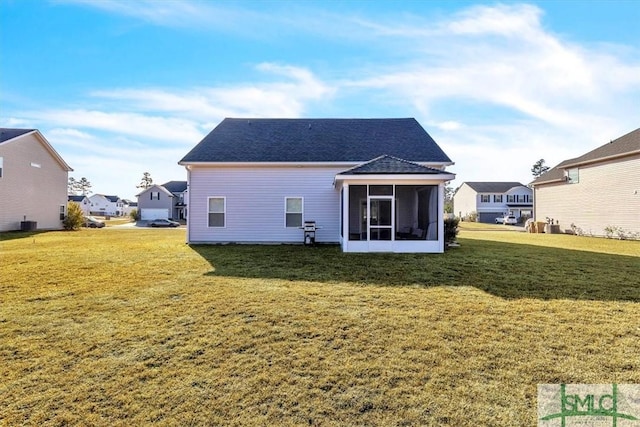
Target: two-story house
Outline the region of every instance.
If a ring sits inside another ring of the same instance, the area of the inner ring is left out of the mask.
[[[90,211],[91,215],[112,216],[122,216],[124,213],[124,201],[117,196],[111,195],[95,194],[89,197],[91,205]]]
[[[86,195],[68,195],[68,202],[72,202],[78,205],[85,216],[90,215],[91,207],[91,202]]]
[[[0,128],[0,231],[27,229],[62,229],[62,220],[66,216],[68,172],[73,171],[42,134],[36,129]]]
[[[454,213],[462,219],[475,212],[478,222],[493,223],[497,217],[508,215],[514,215],[521,223],[524,219],[532,217],[533,209],[533,194],[531,189],[518,182],[463,182],[453,195]]]
[[[162,185],[154,184],[137,195],[140,220],[167,219],[181,220],[186,219],[187,211],[186,195],[187,191],[187,181],[170,181]]]

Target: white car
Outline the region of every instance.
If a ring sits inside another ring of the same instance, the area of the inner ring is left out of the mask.
[[[513,225],[517,224],[517,220],[515,216],[511,215],[507,215],[503,217],[499,217],[495,218],[495,220],[496,224]]]

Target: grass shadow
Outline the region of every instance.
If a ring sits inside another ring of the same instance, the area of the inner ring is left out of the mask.
[[[12,231],[0,232],[0,241],[8,241],[18,239],[22,239],[27,238],[41,234],[51,232],[51,230],[24,231],[16,230],[17,231]]]
[[[518,244],[469,239],[459,239],[461,246],[441,254],[391,254],[387,253],[361,254],[342,253],[338,246],[321,246],[313,248],[293,245],[264,246],[260,245],[191,245],[193,249],[213,267],[207,275],[330,283],[343,282],[387,286],[471,286],[505,299],[533,298],[546,300],[553,299],[616,301],[640,301],[640,258],[627,256]]]

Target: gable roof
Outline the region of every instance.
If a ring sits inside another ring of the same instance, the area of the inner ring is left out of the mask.
[[[340,173],[340,175],[379,174],[439,174],[444,172],[437,169],[427,167],[388,155],[382,155],[382,156]]]
[[[0,144],[8,143],[21,136],[33,133],[34,136],[66,172],[73,171],[73,170],[64,160],[43,135],[36,129],[28,129],[6,128],[0,128]]]
[[[170,197],[174,197],[173,193],[166,188],[162,185],[158,184],[152,184],[151,186],[145,189],[136,195],[138,198],[143,194],[155,189],[156,191],[160,191],[164,193]]]
[[[519,182],[465,182],[462,184],[466,184],[478,193],[505,193],[511,189],[515,187],[524,187],[524,185]]]
[[[565,178],[565,170],[569,168],[578,167],[577,166],[611,160],[636,154],[640,154],[640,128],[631,132],[590,151],[583,155],[572,159],[565,160],[535,179],[531,184],[533,185],[552,182],[563,181]]]
[[[26,129],[4,128],[0,128],[0,143],[4,142],[25,134],[35,131],[37,129]]]
[[[187,188],[187,181],[170,181],[161,185],[170,192],[173,193],[179,193],[184,192]]]
[[[254,119],[226,118],[181,160],[180,164],[216,162],[278,162],[291,163],[308,162],[365,162],[385,154],[417,162],[427,162],[453,164],[450,159],[415,119],[411,118],[389,119]]]

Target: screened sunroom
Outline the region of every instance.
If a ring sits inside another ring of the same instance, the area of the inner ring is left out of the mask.
[[[444,251],[443,213],[444,209],[444,184],[454,178],[453,174],[388,156],[384,156],[356,168],[341,173],[336,176],[336,186],[341,192],[341,244],[344,252],[419,252],[436,253]]]

